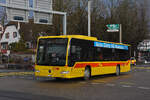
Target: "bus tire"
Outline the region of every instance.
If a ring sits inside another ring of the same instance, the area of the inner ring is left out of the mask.
[[[89,67],[86,67],[84,73],[84,80],[89,80],[91,76],[91,72]]]
[[[119,76],[120,74],[120,66],[117,66],[116,69],[116,76]]]

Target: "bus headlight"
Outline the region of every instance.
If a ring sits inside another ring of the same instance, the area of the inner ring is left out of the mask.
[[[70,72],[68,71],[62,71],[61,74],[68,74]]]
[[[35,72],[39,73],[41,71],[37,70]]]

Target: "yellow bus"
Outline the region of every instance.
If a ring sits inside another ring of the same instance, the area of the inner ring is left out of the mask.
[[[110,42],[98,40],[97,38],[80,35],[67,35],[65,36],[47,36],[39,37],[38,42],[36,58],[35,69],[35,77],[42,77],[63,78],[75,78],[82,77],[86,80],[88,80],[91,76],[109,74],[116,73],[116,75],[120,75],[121,72],[126,72],[130,71],[130,45],[117,43]]]

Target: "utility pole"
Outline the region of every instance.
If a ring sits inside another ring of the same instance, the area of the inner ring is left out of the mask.
[[[91,36],[91,0],[89,0],[88,3],[88,36]]]
[[[120,23],[120,40],[119,38],[121,44],[122,42],[122,25]]]

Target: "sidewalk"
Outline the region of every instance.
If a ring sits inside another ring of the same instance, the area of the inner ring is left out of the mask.
[[[24,64],[16,64],[12,63],[6,64],[8,63],[4,64],[0,64],[0,69],[5,69],[9,70],[7,69],[18,70],[33,70],[33,66],[35,65],[27,64],[22,63]]]
[[[21,76],[30,75],[34,75],[34,71],[33,70],[19,69],[14,69],[16,68],[12,69],[7,67],[9,65],[5,64],[0,64],[0,77],[9,76]],[[16,65],[15,63],[13,67]]]

